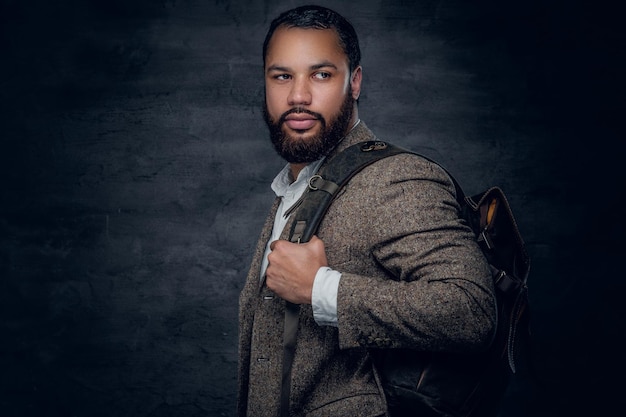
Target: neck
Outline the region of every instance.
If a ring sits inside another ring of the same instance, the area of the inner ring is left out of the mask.
[[[299,174],[302,170],[302,169],[308,165],[307,163],[290,163],[291,178],[291,182],[295,182]]]

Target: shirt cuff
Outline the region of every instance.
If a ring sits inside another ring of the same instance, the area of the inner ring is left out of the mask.
[[[319,326],[332,326],[337,327],[338,323],[337,314],[337,298],[339,282],[341,277],[341,273],[328,267],[321,267],[317,272],[314,280],[312,292],[312,306],[314,319]]]

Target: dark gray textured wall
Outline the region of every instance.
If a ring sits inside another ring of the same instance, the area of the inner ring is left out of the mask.
[[[268,185],[282,163],[269,147],[259,108],[263,93],[260,47],[268,22],[280,11],[300,3],[291,1],[108,0],[85,1],[3,0],[0,8],[2,62],[0,72],[1,145],[0,174],[0,416],[231,416],[234,410],[236,373],[237,299],[260,226],[272,197]],[[533,258],[530,292],[533,312],[535,378],[524,370],[509,391],[502,416],[602,415],[620,388],[604,383],[606,372],[623,370],[624,352],[614,341],[624,334],[622,310],[623,273],[614,262],[621,256],[622,214],[613,214],[624,191],[618,118],[623,112],[623,32],[618,29],[617,14],[601,2],[552,1],[518,2],[474,1],[372,1],[319,1],[349,16],[361,35],[364,73],[361,117],[380,137],[430,154],[450,169],[470,193],[496,183],[507,191]]]

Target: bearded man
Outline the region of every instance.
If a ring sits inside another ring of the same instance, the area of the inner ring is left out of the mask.
[[[357,142],[377,139],[359,118],[358,103],[362,82],[359,42],[353,26],[336,12],[322,7],[306,6],[284,12],[271,23],[263,47],[265,86],[264,115],[274,148],[288,163],[270,185],[277,197],[263,228],[240,299],[238,416],[326,416],[340,417],[402,415],[403,411],[383,392],[379,370],[378,353],[419,355],[434,352],[468,352],[484,350],[492,338],[496,319],[493,285],[487,264],[470,231],[459,218],[454,186],[447,174],[435,164],[415,155],[398,155],[370,165],[354,177],[330,207],[316,235],[306,244],[289,243],[290,218],[311,177],[340,151]],[[299,305],[297,338],[287,374],[285,368],[283,338],[286,305]]]

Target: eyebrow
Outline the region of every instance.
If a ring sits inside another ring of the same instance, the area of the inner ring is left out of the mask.
[[[310,69],[312,70],[316,70],[329,67],[335,69],[339,69],[336,65],[329,61],[323,61],[323,62],[311,66]],[[266,72],[277,71],[284,72],[288,72],[292,70],[288,67],[277,65],[272,65],[267,68]]]

